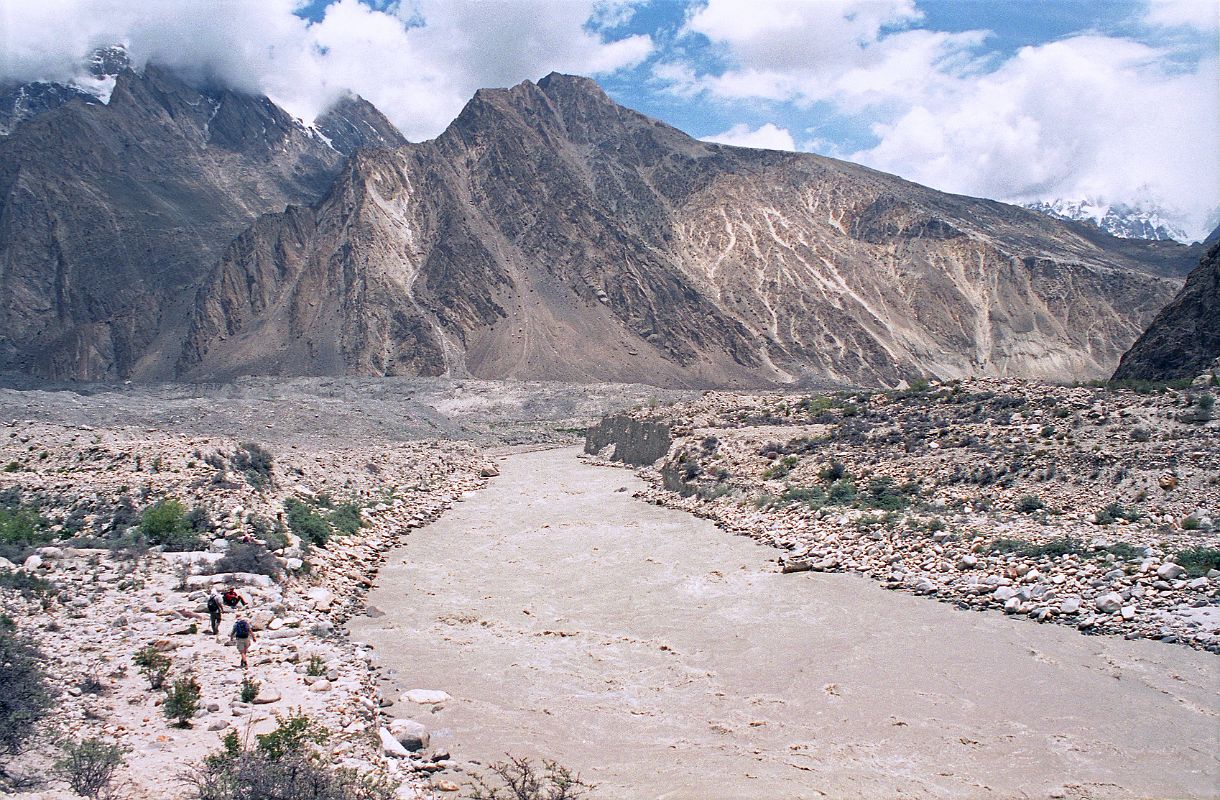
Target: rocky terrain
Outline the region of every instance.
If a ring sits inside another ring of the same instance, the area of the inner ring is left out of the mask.
[[[31,751],[3,765],[10,774],[42,779],[28,798],[72,797],[48,777],[59,739],[97,737],[123,745],[126,764],[118,778],[123,799],[179,797],[187,787],[179,781],[232,730],[247,739],[275,728],[278,716],[303,712],[330,730],[325,752],[333,763],[401,785],[398,797],[427,796],[433,788],[454,786],[444,754],[427,747],[427,726],[378,714],[395,701],[406,704],[424,724],[429,705],[382,695],[380,665],[370,649],[346,637],[345,624],[353,615],[378,612],[363,603],[389,548],[488,480],[496,471],[485,448],[524,443],[571,444],[579,427],[627,401],[647,404],[690,396],[633,386],[509,385],[439,379],[348,381],[302,380],[273,386],[253,380],[230,386],[91,387],[74,391],[0,390],[0,611],[41,648],[58,698]],[[242,674],[228,636],[234,617],[226,611],[219,638],[209,635],[204,593],[224,584],[241,586],[256,635],[248,676],[260,685],[253,704],[240,700]],[[164,693],[151,690],[132,658],[148,644],[173,659],[171,679],[193,673],[202,687],[201,709],[188,730],[175,727],[160,713]],[[189,510],[189,543],[160,546],[146,538],[143,517],[167,497]],[[325,544],[301,542],[288,508],[295,500],[322,519],[337,519]],[[43,519],[33,539],[17,534],[10,522],[25,509]],[[223,559],[251,544],[272,554],[231,564]],[[364,526],[351,528],[352,511]]]
[[[1158,314],[1149,327],[1122,358],[1114,375],[1115,380],[1168,380],[1189,379],[1205,371],[1218,369],[1215,364],[1220,358],[1220,245],[1219,241],[1211,245],[1205,256],[1187,278],[1186,282],[1175,298]]]
[[[57,379],[95,380],[168,376],[178,355],[195,289],[231,240],[261,214],[322,197],[353,147],[402,143],[402,137],[377,110],[360,98],[347,98],[308,128],[266,99],[219,87],[197,86],[153,64],[137,72],[128,67],[123,50],[113,50],[95,66],[109,87],[105,101],[75,85],[39,84],[0,87],[0,161],[0,317],[5,333],[0,339],[0,370]]]
[[[827,380],[890,385],[925,374],[948,378],[973,374],[1103,378],[1172,293],[1197,256],[1179,244],[1124,240],[1012,206],[941,193],[854,165],[813,155],[733,148],[699,141],[614,103],[589,79],[554,74],[508,89],[480,90],[446,131],[430,143],[357,153],[321,203],[265,217],[236,239],[201,292],[177,369],[190,379],[241,374],[459,375],[587,381],[622,380],[672,386],[751,386]]]
[[[709,393],[697,401],[633,411],[632,419],[668,425],[674,438],[666,457],[642,471],[654,486],[646,493],[651,500],[716,520],[720,525],[786,551],[780,561],[783,571],[852,571],[870,575],[888,588],[912,592],[973,609],[987,609],[1075,626],[1083,632],[1154,638],[1220,652],[1220,428],[1214,417],[1215,379],[1207,373],[1192,388],[1123,389],[1047,386],[1008,380],[975,380],[918,386],[906,391],[818,395]],[[613,459],[616,443],[597,451]]]

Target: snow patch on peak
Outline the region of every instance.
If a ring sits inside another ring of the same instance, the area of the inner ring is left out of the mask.
[[[1101,198],[1085,197],[1086,198],[1046,200],[1024,204],[1026,208],[1060,219],[1094,224],[1100,229],[1117,237],[1189,242],[1193,239],[1185,232],[1183,223],[1170,211],[1151,203],[1110,203]]]

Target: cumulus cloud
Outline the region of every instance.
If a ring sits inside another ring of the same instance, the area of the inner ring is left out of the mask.
[[[67,80],[79,71],[80,59],[97,46],[125,42],[138,65],[152,60],[204,81],[213,81],[241,90],[264,93],[301,118],[312,119],[345,91],[361,94],[383,110],[411,139],[427,138],[440,132],[478,87],[511,85],[555,70],[599,75],[637,64],[653,51],[649,35],[606,36],[596,26],[629,21],[633,3],[622,0],[518,0],[490,3],[473,0],[421,0],[375,9],[356,0],[339,0],[327,7],[321,20],[312,23],[297,16],[298,0],[27,0],[9,0],[0,7],[0,80]]]
[[[794,151],[797,147],[789,130],[768,122],[752,130],[746,123],[740,123],[721,133],[703,138],[706,141],[735,146],[765,149]]]
[[[682,97],[704,97],[726,104],[763,100],[796,116],[820,102],[841,120],[871,120],[874,145],[832,153],[944,190],[1011,201],[1090,197],[1112,203],[1159,204],[1168,208],[1191,235],[1205,235],[1220,202],[1220,164],[1214,144],[1220,140],[1220,76],[1214,51],[1200,58],[1186,51],[1180,40],[1152,44],[1115,36],[1081,35],[1022,49],[1006,60],[985,49],[991,34],[985,31],[945,32],[919,28],[920,11],[907,0],[846,0],[840,3],[741,2],[737,0],[711,0],[688,17],[683,33],[705,38],[718,54],[720,67],[672,58],[653,68],[654,77]],[[1133,22],[1150,28],[1210,30],[1216,26],[1215,0],[1153,0]]]

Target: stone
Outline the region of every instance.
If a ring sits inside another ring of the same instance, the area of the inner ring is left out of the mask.
[[[1157,568],[1157,577],[1164,580],[1175,580],[1186,574],[1186,570],[1176,563],[1168,562]]]
[[[263,705],[271,704],[279,701],[282,697],[280,691],[273,687],[262,689],[253,701],[254,704]]]
[[[381,727],[378,730],[378,735],[381,745],[383,751],[386,755],[391,756],[404,758],[409,757],[410,753],[391,733],[388,729]]]
[[[1099,612],[1110,614],[1120,611],[1123,605],[1123,599],[1121,595],[1116,592],[1110,592],[1099,597],[1094,601],[1094,605]]]
[[[413,720],[407,719],[395,719],[390,723],[389,730],[398,742],[408,751],[416,751],[428,748],[430,741],[430,736],[425,726]]]
[[[993,593],[994,599],[1001,602],[1006,602],[1017,595],[1017,590],[1009,586],[998,586]]]
[[[23,563],[24,568],[31,571],[40,568],[44,562],[43,558],[37,554],[32,554]]]
[[[447,779],[442,778],[438,776],[433,776],[431,783],[432,787],[442,792],[457,792],[462,788],[457,784]]]
[[[1076,614],[1080,610],[1081,604],[1080,598],[1076,597],[1065,597],[1059,601],[1059,611],[1063,614]]]
[[[1170,491],[1177,488],[1178,484],[1178,479],[1175,475],[1166,473],[1168,474],[1161,475],[1158,481],[1160,488],[1167,491]]]
[[[1136,610],[1134,606],[1124,606],[1121,610],[1121,617],[1125,620],[1129,621],[1134,619],[1136,615]]]
[[[493,464],[489,464],[482,467],[479,473],[480,477],[486,478],[497,477],[500,475],[500,471],[497,465]]]
[[[408,702],[424,705],[439,704],[452,699],[448,693],[438,690],[416,689],[410,689],[402,695],[402,700]]]
[[[958,570],[967,570],[972,569],[977,566],[978,560],[973,554],[965,554],[958,560],[957,564]]]
[[[310,692],[326,692],[331,690],[332,684],[328,679],[319,679],[312,684],[309,688]]]

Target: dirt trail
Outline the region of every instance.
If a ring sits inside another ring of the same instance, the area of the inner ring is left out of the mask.
[[[774,552],[698,518],[631,499],[640,481],[626,471],[584,465],[570,449],[513,455],[502,463],[502,476],[428,527],[413,533],[391,558],[369,600],[387,615],[354,621],[353,636],[375,643],[399,688],[441,688],[455,698],[433,713],[405,702],[396,710],[428,724],[435,745],[450,749],[458,762],[495,760],[507,753],[552,757],[600,784],[599,797],[684,799],[859,797],[1214,797],[1220,795],[1220,664],[1214,655],[1154,642],[1083,636],[1067,628],[972,612],[881,589],[856,575],[776,574]]]

